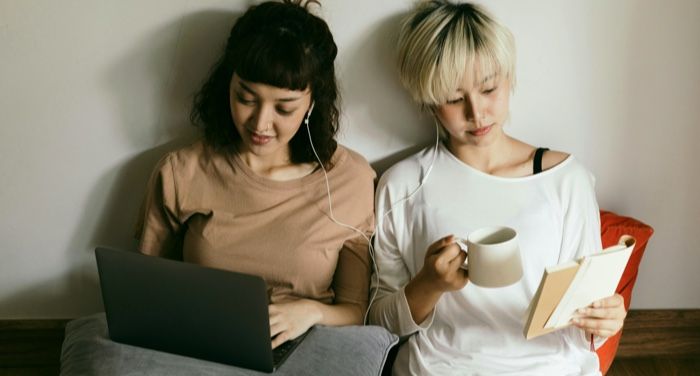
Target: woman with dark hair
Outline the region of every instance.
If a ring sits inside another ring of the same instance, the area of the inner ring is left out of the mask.
[[[215,149],[226,149],[246,139],[246,132],[241,130],[241,125],[234,120],[237,111],[232,107],[236,104],[246,104],[240,95],[248,90],[240,91],[240,82],[254,82],[307,94],[314,105],[309,122],[311,137],[316,153],[326,167],[330,167],[331,159],[338,146],[334,138],[338,128],[339,111],[337,105],[338,94],[334,66],[337,48],[326,23],[310,13],[297,1],[281,3],[269,2],[252,8],[238,20],[231,31],[224,53],[196,98],[191,116],[192,122],[203,127],[206,142]],[[289,143],[289,161],[293,164],[318,163],[306,132],[294,133]],[[304,108],[309,109],[310,104],[306,103]]]
[[[368,240],[373,228],[373,185],[375,173],[360,155],[337,144],[335,138],[338,127],[338,95],[334,67],[337,49],[326,22],[308,11],[302,1],[264,2],[250,8],[233,26],[223,54],[195,99],[191,118],[203,131],[203,140],[168,154],[159,162],[150,180],[137,230],[140,251],[146,254],[181,259],[187,262],[261,276],[268,283],[270,324],[273,347],[301,335],[314,325],[338,326],[362,323],[367,306],[370,270]]]
[[[191,119],[203,132],[202,140],[163,156],[150,178],[136,230],[139,251],[148,255],[178,259],[186,262],[263,277],[268,288],[270,341],[276,358],[288,352],[285,345],[317,325],[280,367],[278,374],[378,375],[388,348],[397,338],[383,328],[360,326],[367,311],[370,270],[369,241],[374,225],[374,172],[362,156],[337,144],[335,137],[338,127],[338,95],[334,67],[337,49],[326,22],[307,11],[308,1],[288,1],[254,4],[235,22],[222,55],[195,99]],[[143,374],[148,375],[257,375],[261,372],[123,345],[108,339],[104,314],[73,321],[67,326],[61,361],[61,375]],[[259,354],[237,354],[253,362],[261,360]],[[243,319],[232,315],[231,321]]]

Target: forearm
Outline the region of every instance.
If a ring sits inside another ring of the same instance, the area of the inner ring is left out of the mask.
[[[370,309],[369,320],[369,324],[382,326],[391,332],[401,337],[408,336],[420,331],[426,330],[431,326],[434,314],[433,312],[425,319],[417,324],[413,319],[407,301],[404,287],[403,289],[378,294],[377,298],[373,302]]]
[[[420,323],[427,319],[433,311],[442,294],[443,293],[427,285],[422,279],[420,274],[407,284],[404,290],[409,309],[414,322]]]
[[[309,306],[312,314],[315,318],[315,324],[330,326],[357,325],[361,325],[363,319],[364,313],[359,304],[346,303],[334,304],[327,304],[309,299]]]

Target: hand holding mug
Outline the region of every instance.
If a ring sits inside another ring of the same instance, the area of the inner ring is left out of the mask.
[[[466,250],[467,261],[462,267],[469,270],[470,282],[481,287],[503,287],[511,285],[519,281],[522,277],[523,272],[517,234],[513,228],[502,227],[486,227],[472,231],[465,241],[460,240],[460,245]]]
[[[463,288],[469,280],[467,271],[461,268],[466,258],[466,255],[455,242],[454,235],[449,235],[437,241],[429,246],[426,253],[423,267],[416,277],[436,291],[443,292],[459,290]]]

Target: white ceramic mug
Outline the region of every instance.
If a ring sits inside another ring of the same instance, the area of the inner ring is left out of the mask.
[[[517,233],[514,229],[507,227],[484,227],[471,232],[465,242],[460,240],[460,247],[467,251],[467,259],[462,267],[468,270],[470,282],[482,287],[502,287],[510,285],[520,280],[523,274],[521,258],[519,249]]]

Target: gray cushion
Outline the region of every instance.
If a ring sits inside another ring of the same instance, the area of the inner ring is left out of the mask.
[[[61,356],[61,375],[67,376],[78,375],[162,375],[167,376],[190,375],[268,375],[259,372],[133,346],[114,342],[109,339],[104,313],[73,320],[67,326]],[[335,376],[350,375],[380,375],[387,354],[398,338],[381,327],[369,326],[325,327],[316,325],[298,347],[274,374],[279,375],[331,375]]]

